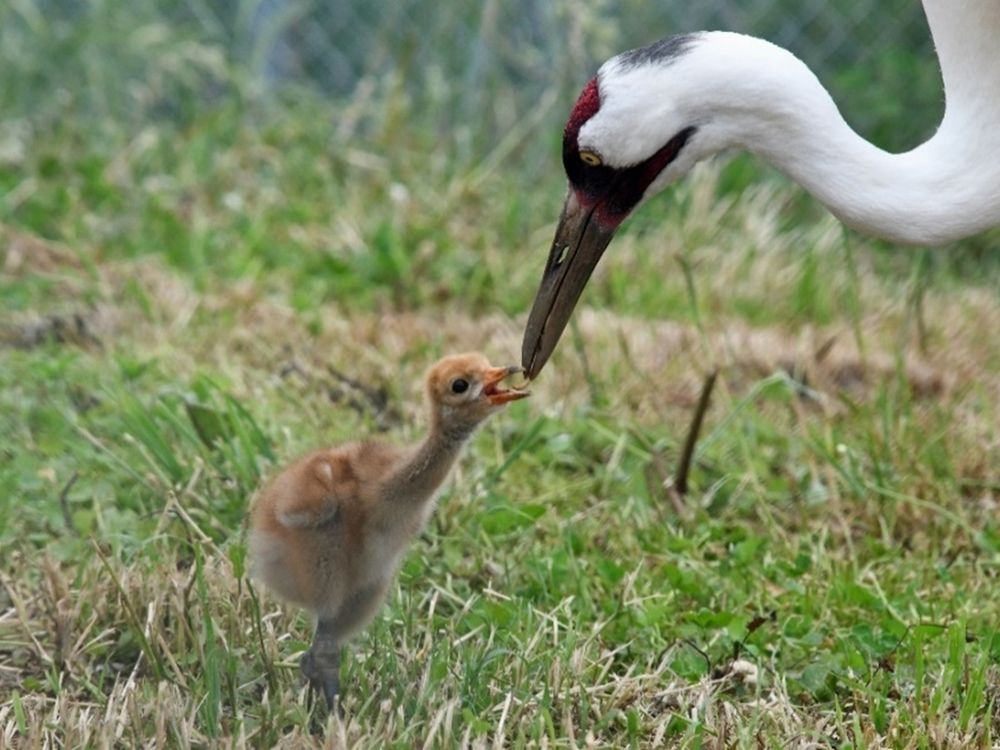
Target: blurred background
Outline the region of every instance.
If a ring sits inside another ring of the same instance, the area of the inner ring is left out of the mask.
[[[5,0],[0,6],[0,102],[5,120],[20,117],[39,123],[67,117],[100,116],[134,127],[148,121],[182,123],[233,98],[278,99],[292,91],[346,102],[397,97],[405,101],[408,127],[432,126],[459,149],[480,150],[544,106],[537,130],[555,139],[568,102],[604,58],[679,31],[720,28],[758,35],[791,49],[812,67],[841,104],[848,120],[861,132],[891,150],[913,146],[940,115],[940,86],[922,7],[912,0],[713,0],[698,3],[638,0],[582,2],[555,0],[433,2],[429,0],[311,2],[307,0],[93,0]],[[358,112],[341,110],[342,118],[357,117]]]
[[[437,2],[410,0],[388,3],[289,0],[1,0],[0,5],[0,193],[0,219],[41,237],[95,250],[104,259],[156,254],[206,287],[208,279],[285,274],[298,310],[347,294],[360,303],[425,304],[453,296],[479,309],[523,313],[537,284],[535,259],[544,251],[564,191],[559,152],[563,121],[579,90],[606,57],[676,32],[716,28],[752,33],[786,46],[814,68],[858,132],[889,150],[907,150],[929,135],[942,113],[941,83],[921,5],[913,0],[710,0],[706,2]],[[782,184],[784,178],[753,158],[723,159],[716,193],[734,196],[761,180]],[[784,227],[815,221],[828,214],[799,191],[782,198]],[[516,268],[483,267],[499,247],[532,258]],[[607,298],[625,313],[668,314],[672,308]],[[948,256],[950,265],[972,257],[975,277],[982,251],[974,242],[970,253]],[[629,224],[628,231],[651,225],[645,210]],[[709,238],[694,232],[686,244],[702,247]],[[910,273],[910,257],[891,262]],[[408,283],[418,272],[426,285]]]

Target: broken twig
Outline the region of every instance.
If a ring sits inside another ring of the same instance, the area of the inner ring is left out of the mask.
[[[59,496],[59,501],[65,526],[66,526],[68,531],[79,536],[79,532],[75,525],[73,520],[68,498],[69,493],[79,477],[78,471],[74,471],[62,489]]]
[[[697,441],[705,414],[708,408],[712,391],[718,375],[717,368],[706,376],[694,415],[690,425],[679,463],[674,486],[677,496],[682,497],[686,495],[688,488],[688,477]]]

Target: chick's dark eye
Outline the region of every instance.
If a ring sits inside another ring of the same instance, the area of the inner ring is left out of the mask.
[[[454,393],[458,394],[463,393],[468,390],[469,384],[466,380],[462,379],[455,379],[451,384],[451,389]]]

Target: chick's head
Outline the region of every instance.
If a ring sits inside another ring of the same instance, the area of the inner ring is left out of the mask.
[[[493,367],[481,353],[467,353],[445,357],[436,363],[427,374],[426,383],[427,395],[433,417],[445,425],[474,426],[508,403],[530,395],[528,391],[517,388],[505,388],[500,384],[508,377],[522,371],[520,366]]]

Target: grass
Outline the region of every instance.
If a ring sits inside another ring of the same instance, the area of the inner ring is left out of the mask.
[[[590,286],[574,325],[528,402],[518,403],[478,434],[442,496],[430,527],[407,556],[389,603],[345,659],[346,718],[341,722],[310,710],[299,683],[296,660],[311,636],[308,621],[253,587],[245,570],[244,516],[256,487],[278,464],[311,447],[374,433],[410,440],[423,428],[419,376],[435,356],[470,347],[512,362],[563,191],[555,148],[536,158],[544,116],[468,157],[444,136],[414,125],[404,100],[359,102],[355,127],[331,135],[332,107],[302,95],[277,108],[230,98],[179,126],[168,121],[97,132],[85,118],[53,118],[10,133],[0,168],[3,336],[0,352],[0,586],[0,744],[16,746],[292,746],[325,741],[334,746],[991,747],[998,743],[1000,683],[1000,526],[997,521],[1000,398],[996,234],[937,253],[889,248],[847,233],[800,192],[746,159],[708,167],[631,219]],[[687,512],[677,516],[666,494],[703,375],[717,365],[722,373],[693,468]]]

